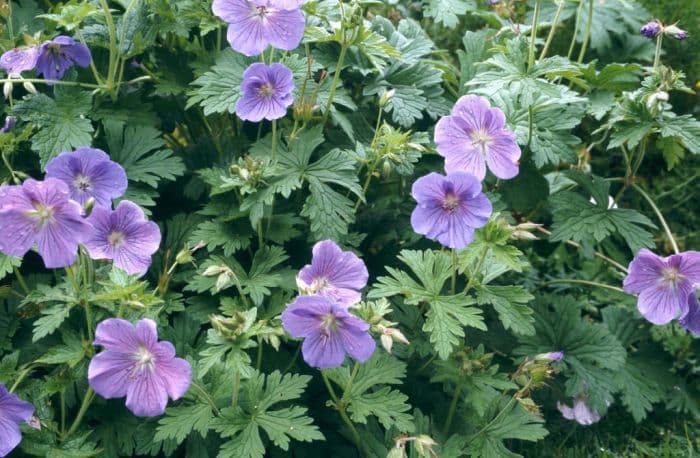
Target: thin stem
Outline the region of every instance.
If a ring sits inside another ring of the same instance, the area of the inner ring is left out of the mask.
[[[17,378],[18,379],[14,382],[9,391],[12,394],[15,390],[27,375],[34,369],[34,365],[30,365],[25,368],[20,374]]]
[[[118,54],[116,30],[112,15],[106,0],[100,0],[100,3],[104,12],[108,30],[109,38],[109,48],[110,52],[109,59],[109,64],[107,80],[106,84],[109,91],[112,91],[114,87],[114,80],[116,73]]]
[[[62,437],[63,442],[74,433],[78,428],[94,397],[95,393],[91,387],[88,388],[82,402],[78,413],[67,433]]]
[[[545,282],[541,287],[544,287],[556,284],[579,284],[602,288],[623,293],[626,292],[621,288],[597,282],[585,280],[575,279],[557,279]]]
[[[65,390],[62,390],[59,395],[60,403],[60,427],[61,435],[65,434],[65,422],[66,418],[65,405]]]
[[[528,71],[532,68],[535,62],[535,44],[537,33],[537,29],[538,23],[541,7],[542,0],[536,0],[535,7],[533,15],[533,20],[531,28],[531,35],[528,56]]]
[[[289,372],[296,362],[300,354],[301,350],[301,344],[299,344],[291,360],[282,372],[284,374],[288,372]]]
[[[585,55],[590,37],[592,22],[593,14],[594,0],[589,0],[589,7],[586,26],[584,37],[577,62],[582,63]]]
[[[261,368],[263,356],[263,343],[262,338],[258,335],[257,341],[258,345],[256,361],[256,370],[260,370]]]
[[[447,437],[452,422],[459,402],[461,392],[464,384],[460,381],[457,385],[450,404],[447,417],[445,423],[443,427],[443,436]]]
[[[25,281],[23,276],[20,271],[17,267],[13,267],[13,271],[16,278],[21,288],[25,294],[29,294],[30,290],[27,285]]]
[[[277,122],[276,120],[272,120],[272,136],[271,157],[271,161],[274,163],[276,160],[277,137]]]
[[[330,382],[325,373],[321,369],[321,375],[325,385],[333,401],[336,406],[339,405],[339,400]]]
[[[363,443],[357,430],[345,411],[344,407],[335,392],[330,382],[325,373],[321,370],[321,375],[325,385],[341,418],[348,428],[358,449],[364,454],[365,454]]]
[[[232,405],[233,407],[237,406],[238,402],[241,378],[240,372],[237,369],[234,374],[234,384],[232,394]]]
[[[488,247],[483,247],[480,257],[475,268],[471,273],[469,280],[466,287],[464,291],[465,293],[469,291],[473,285],[474,281],[475,281],[476,277],[480,271],[484,261],[488,252]]]
[[[220,415],[220,412],[216,405],[214,401],[206,390],[196,382],[192,381],[191,386],[197,389],[204,398],[210,405],[217,416]]]
[[[639,185],[633,184],[632,187],[640,193],[649,204],[652,208],[660,222],[668,238],[672,245],[673,250],[677,255],[680,251],[678,245],[670,229],[670,228],[661,212],[653,200]]]
[[[366,196],[367,191],[371,182],[372,177],[377,165],[377,160],[373,160],[368,168],[367,176],[363,185],[362,195],[359,195],[354,207],[354,212],[356,213],[360,206],[362,202],[364,196]]]
[[[557,10],[554,18],[547,38],[543,49],[539,57],[539,60],[543,60],[546,56],[551,43],[556,32],[556,30],[563,8],[565,3],[564,0],[559,0]]]
[[[606,261],[610,264],[615,267],[622,272],[626,274],[629,272],[627,268],[611,258],[597,251],[594,251],[593,255]],[[582,249],[582,246],[578,243],[571,240],[567,240],[563,243],[577,248]],[[549,236],[551,235],[551,231],[539,226],[535,229]]]
[[[567,59],[571,59],[575,46],[576,40],[580,26],[580,21],[583,7],[584,3],[584,0],[580,0],[576,15],[575,21],[575,26],[573,34],[567,55]]]
[[[344,26],[341,26],[341,35],[344,41],[341,45],[341,51],[336,66],[336,70],[331,85],[328,99],[322,121],[322,126],[325,126],[328,119],[337,88],[340,77],[340,75],[344,61],[349,45],[345,40],[345,31]]]
[[[71,86],[83,87],[93,89],[101,89],[103,86],[97,84],[85,83],[70,81],[55,80],[35,78],[9,79],[0,79],[0,83],[4,84],[8,82],[15,84],[16,83],[23,83],[28,82],[42,84],[60,85]]]
[[[509,411],[517,400],[520,395],[528,390],[530,386],[530,380],[524,387],[519,390],[515,392],[504,408],[490,421],[476,433],[471,436],[468,441],[469,443],[479,436],[491,426],[496,423],[505,412]]]
[[[452,260],[452,264],[451,287],[451,293],[452,295],[456,294],[456,287],[457,273],[458,261],[456,249],[452,248],[451,252]]]
[[[345,399],[346,397],[350,392],[354,381],[359,371],[360,365],[360,363],[356,361],[353,368],[350,378],[347,384],[344,389],[343,394],[341,398],[341,401]]]
[[[653,67],[657,71],[660,64],[660,58],[662,46],[662,43],[664,34],[663,33],[659,33],[656,38],[656,45],[654,58]]]

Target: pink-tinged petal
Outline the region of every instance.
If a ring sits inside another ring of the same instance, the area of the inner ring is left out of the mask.
[[[446,192],[445,188],[447,184],[446,178],[438,173],[433,172],[419,178],[413,183],[412,190],[412,195],[415,200],[420,203],[432,205],[441,205],[444,199]]]
[[[694,251],[687,251],[677,255],[681,258],[679,264],[679,273],[692,284],[694,288],[700,287],[700,252]]]
[[[366,332],[356,333],[340,328],[338,332],[338,336],[341,340],[344,351],[348,353],[352,358],[360,362],[366,362],[372,355],[376,348],[376,343],[370,334]]]
[[[467,131],[464,131],[468,126],[456,116],[444,116],[438,122],[435,127],[434,140],[436,144],[438,153],[444,157],[451,155],[459,155],[463,154],[466,148],[471,148],[472,140]]]
[[[596,412],[591,410],[582,399],[577,399],[574,404],[573,415],[574,413],[574,418],[579,424],[584,425],[590,425],[599,421],[601,416]]]
[[[47,268],[58,268],[68,266],[76,262],[79,242],[87,236],[91,229],[90,224],[80,216],[80,208],[76,202],[67,202],[64,207],[74,207],[69,209],[65,208],[56,212],[54,221],[39,229],[36,238],[38,250]]]
[[[88,380],[90,385],[97,394],[107,399],[124,397],[127,393],[127,388],[130,382],[130,374],[135,368],[135,361],[133,353],[125,353],[107,350],[100,353],[93,357],[88,368]]]
[[[106,208],[95,207],[90,215],[89,220],[94,229],[83,243],[92,259],[113,259],[113,250],[105,234],[109,234],[111,227],[111,220],[110,216],[112,211]]]
[[[413,229],[417,234],[425,235],[428,239],[435,239],[442,234],[446,233],[449,228],[449,218],[447,213],[440,207],[432,207],[420,205],[413,210],[410,221]]]
[[[292,10],[300,8],[303,4],[305,0],[268,0],[270,5],[276,8],[287,10]]]
[[[136,325],[136,335],[140,343],[144,346],[150,351],[153,351],[158,341],[158,336],[157,325],[154,320],[148,319],[140,319]]]
[[[279,9],[271,12],[268,17],[267,27],[265,31],[265,37],[272,47],[283,50],[290,51],[298,47],[303,37],[305,26],[305,18],[299,10],[283,10]]]
[[[493,116],[491,113],[492,109],[488,100],[482,97],[473,95],[467,95],[459,98],[452,110],[451,114],[463,120],[466,124],[466,128],[470,131],[478,131],[483,129],[494,128],[502,128],[505,121],[503,117],[498,117],[497,111]]]
[[[167,405],[168,399],[168,393],[160,377],[146,369],[133,379],[128,387],[126,397],[126,406],[134,415],[143,417],[150,416],[158,416],[163,414]]]
[[[227,30],[227,39],[232,48],[236,51],[247,56],[256,56],[263,52],[267,47],[269,43],[266,36],[266,31],[261,19],[257,16],[250,16],[239,20],[235,23],[230,24]]]
[[[27,217],[23,209],[16,209],[4,207],[0,211],[0,249],[5,254],[9,256],[23,256],[30,250],[34,242],[35,232],[35,222]]]
[[[169,360],[161,361],[156,362],[156,371],[161,378],[161,382],[165,389],[168,395],[172,400],[176,400],[182,397],[186,393],[190,386],[192,378],[192,369],[190,363],[181,358],[173,358]]]
[[[521,151],[514,139],[510,136],[499,136],[488,146],[487,163],[490,170],[497,177],[503,179],[510,179],[516,176],[519,172],[519,160],[521,155]]]
[[[696,336],[700,335],[700,306],[697,298],[694,292],[689,295],[688,302],[688,310],[680,320],[679,323],[682,327],[691,332]]]
[[[141,345],[141,342],[135,326],[126,320],[117,318],[108,318],[99,323],[95,332],[95,336],[94,345],[100,345],[108,349],[123,353],[136,353]]]
[[[561,413],[564,418],[570,420],[574,420],[574,409],[570,407],[567,405],[557,402],[557,407],[558,409]]]
[[[646,289],[651,288],[655,288],[662,279],[662,269],[666,266],[666,262],[661,258],[645,248],[640,250],[632,261],[629,266],[629,272],[623,282],[624,290],[629,293],[640,293]]]
[[[486,164],[483,153],[478,149],[470,145],[465,145],[461,153],[457,154],[450,154],[445,156],[445,169],[448,174],[459,172],[465,172],[474,176],[479,180],[483,180],[486,174]]]
[[[337,336],[329,335],[321,335],[317,333],[306,338],[302,345],[302,350],[303,360],[312,367],[322,369],[339,367],[343,362],[345,358],[345,352],[341,341]]]
[[[688,291],[684,291],[681,287],[677,289],[666,287],[660,284],[658,286],[643,290],[639,296],[637,306],[642,316],[652,323],[658,325],[664,325],[688,311],[687,310]]]
[[[0,415],[0,457],[3,457],[10,453],[21,441],[22,437],[19,425],[15,422],[5,418]]]
[[[332,312],[332,308],[330,302],[326,299],[316,296],[299,296],[283,313],[281,318],[284,327],[287,332],[294,337],[308,337],[319,333],[321,322],[321,317]]]

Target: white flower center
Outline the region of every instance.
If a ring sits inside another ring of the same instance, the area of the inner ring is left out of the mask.
[[[488,146],[492,143],[493,139],[485,129],[481,129],[471,132],[471,138],[473,146],[481,149],[482,155],[486,156]]]
[[[274,90],[274,89],[272,85],[268,83],[263,83],[258,90],[260,96],[265,97],[269,97],[273,94]]]
[[[259,16],[261,18],[265,18],[266,14],[267,16],[268,11],[266,6],[256,6],[254,10],[253,9],[254,14]]]
[[[52,222],[53,222],[55,210],[52,206],[48,206],[36,201],[32,203],[34,210],[27,212],[27,216],[37,221],[37,227],[41,228]]]
[[[114,231],[109,234],[108,238],[108,242],[111,247],[116,248],[124,242],[125,237],[123,233],[118,231]]]
[[[684,277],[679,271],[677,267],[670,267],[664,268],[661,272],[664,284],[671,287],[675,288],[682,281]]]
[[[331,285],[327,278],[323,277],[320,277],[313,280],[311,284],[308,288],[308,294],[315,294],[326,289]]]
[[[77,176],[76,177],[73,183],[76,188],[82,191],[87,191],[91,188],[91,184],[90,179],[86,176],[81,174]]]
[[[328,336],[337,329],[338,325],[335,315],[331,313],[321,316],[321,321],[320,332],[322,336]]]
[[[460,200],[453,192],[448,192],[445,196],[442,204],[442,208],[448,212],[453,213],[460,205]]]
[[[140,346],[137,351],[134,355],[136,362],[136,366],[135,368],[137,372],[152,371],[155,366],[155,358],[153,354],[144,346]]]

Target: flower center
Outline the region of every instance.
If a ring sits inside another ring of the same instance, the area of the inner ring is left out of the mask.
[[[46,45],[48,46],[47,47],[51,53],[55,55],[59,55],[61,52],[61,45],[56,43],[50,43]]]
[[[308,289],[308,294],[315,294],[325,289],[330,286],[330,282],[324,277],[314,279]]]
[[[683,278],[683,275],[679,271],[677,267],[669,267],[662,269],[661,275],[662,273],[663,282],[667,285],[674,287],[676,287]]]
[[[255,8],[256,14],[262,18],[263,18],[267,15],[268,11],[266,6],[256,6]]]
[[[274,89],[271,84],[267,83],[263,83],[258,90],[260,96],[265,97],[269,97],[273,94],[274,90]]]
[[[488,145],[492,142],[492,138],[487,131],[483,129],[472,131],[471,135],[472,145],[481,149],[483,155],[485,155],[487,150]]]
[[[453,213],[460,205],[460,200],[453,192],[448,192],[445,196],[442,204],[442,208],[448,212]]]
[[[122,244],[124,241],[125,237],[124,233],[118,231],[114,231],[109,234],[108,238],[108,242],[111,247],[115,248]]]
[[[321,335],[328,336],[337,329],[338,325],[335,315],[331,313],[329,313],[321,317]]]
[[[33,202],[32,205],[34,207],[34,211],[28,212],[28,216],[36,220],[37,222],[37,227],[41,228],[45,226],[53,221],[55,211],[53,207],[45,205],[39,202]]]
[[[137,351],[134,355],[136,362],[136,371],[143,372],[147,370],[150,371],[155,367],[155,358],[153,354],[144,346],[140,346]]]
[[[91,187],[91,183],[89,178],[86,176],[81,174],[77,176],[76,177],[73,183],[76,188],[84,192],[88,191]]]

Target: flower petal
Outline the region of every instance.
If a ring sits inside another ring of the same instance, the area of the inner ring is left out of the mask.
[[[641,249],[631,262],[629,266],[628,274],[623,282],[624,290],[629,293],[640,293],[646,289],[655,287],[662,278],[661,271],[666,265],[663,259],[647,249]]]
[[[135,327],[127,320],[116,318],[108,318],[99,323],[95,331],[95,336],[94,345],[100,345],[108,349],[123,353],[135,353],[141,344],[141,341]]]
[[[318,332],[305,338],[302,347],[302,355],[306,363],[313,367],[322,369],[339,367],[343,362],[345,358],[345,354],[342,343],[339,337],[332,335],[321,335]]]
[[[154,373],[146,370],[133,379],[128,386],[126,397],[126,406],[135,416],[158,416],[163,414],[167,405],[168,399],[168,393],[166,388],[163,384],[161,378]]]
[[[88,380],[90,385],[97,394],[107,399],[124,397],[127,393],[127,388],[130,382],[129,374],[134,370],[135,363],[133,354],[107,350],[100,353],[93,357],[88,368]]]

